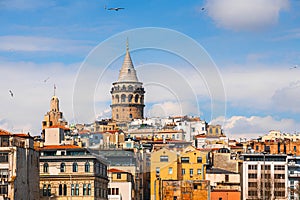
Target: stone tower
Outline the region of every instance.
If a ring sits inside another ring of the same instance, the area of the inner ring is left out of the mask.
[[[112,112],[112,120],[119,122],[128,122],[134,119],[142,119],[144,114],[144,94],[145,92],[143,87],[143,83],[138,81],[137,75],[132,62],[128,46],[128,41],[127,43],[126,54],[124,60],[117,82],[114,82],[111,90],[112,100],[112,106],[111,104]]]
[[[68,124],[66,120],[63,118],[63,114],[59,109],[59,100],[57,96],[55,96],[55,91],[56,87],[54,87],[54,94],[51,99],[50,102],[50,111],[49,111],[44,115],[44,119],[42,122],[42,137],[44,138],[45,129],[51,127],[56,126],[60,126],[64,127]]]

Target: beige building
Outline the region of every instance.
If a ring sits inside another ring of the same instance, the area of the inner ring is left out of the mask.
[[[39,157],[38,152],[34,150],[33,146],[33,139],[30,135],[26,134],[12,134],[6,131],[0,129],[0,173],[1,177],[0,188],[0,199],[16,199],[20,200],[35,199],[39,199]]]
[[[111,104],[112,112],[112,120],[119,122],[129,122],[135,119],[142,119],[144,115],[144,93],[145,93],[142,82],[138,81],[137,75],[129,52],[128,43],[127,44],[126,53],[122,67],[120,71],[119,76],[117,82],[113,83],[113,86],[111,90],[112,98],[112,106]]]
[[[39,147],[40,155],[40,199],[43,200],[43,199],[47,200],[52,198],[59,200],[68,199],[77,200],[81,199],[92,200],[106,200],[108,197],[108,188],[107,165],[101,158],[91,155],[86,149],[73,145],[48,145]]]

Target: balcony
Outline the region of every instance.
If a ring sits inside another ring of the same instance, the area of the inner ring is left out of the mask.
[[[292,174],[290,172],[288,176],[292,178],[296,178],[300,177],[300,173],[298,173]]]

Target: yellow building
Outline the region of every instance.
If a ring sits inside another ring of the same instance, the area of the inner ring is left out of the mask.
[[[185,148],[183,152],[180,155],[179,162],[180,174],[179,179],[182,180],[204,180],[205,178],[206,167],[207,159],[207,152],[202,152],[191,146],[190,146],[186,148]]]
[[[169,199],[176,196],[176,198],[183,199],[199,199],[198,197],[202,197],[200,199],[207,199],[209,196],[209,183],[205,179],[205,175],[207,160],[207,152],[202,152],[191,146],[187,146],[181,153],[177,152],[164,148],[154,152],[151,155],[151,181],[150,179],[151,185],[150,193],[151,195],[151,200],[156,200]],[[190,196],[186,197],[185,193],[189,193]],[[167,184],[169,189],[168,189],[163,185]],[[190,193],[187,191],[192,191]]]
[[[162,181],[165,180],[177,180],[178,178],[178,159],[177,152],[169,150],[165,148],[164,148],[152,153],[150,158],[151,162],[151,168],[150,173],[151,183],[150,192],[151,200],[162,200],[161,195],[162,197]]]

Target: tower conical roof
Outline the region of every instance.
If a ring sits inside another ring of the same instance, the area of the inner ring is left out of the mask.
[[[138,80],[135,69],[134,68],[131,58],[128,46],[128,41],[127,43],[126,54],[124,59],[122,67],[119,74],[118,81],[119,82],[138,82]]]

